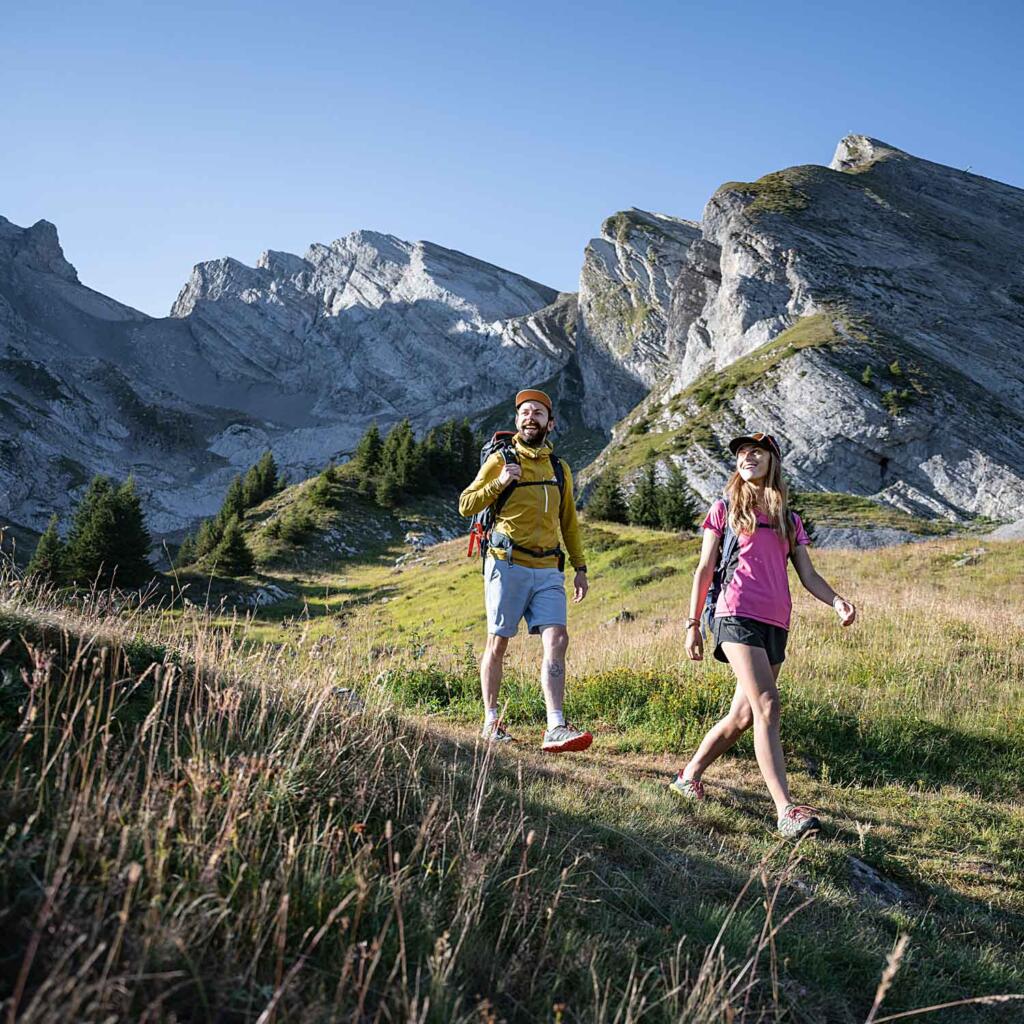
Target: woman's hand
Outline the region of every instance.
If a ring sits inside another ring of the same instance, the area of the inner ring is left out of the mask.
[[[703,661],[703,653],[704,641],[699,626],[692,625],[687,627],[685,646],[686,653],[690,660],[699,661]]]
[[[852,603],[837,595],[833,601],[833,607],[840,619],[840,623],[844,627],[848,626],[853,623],[856,617],[856,608]]]

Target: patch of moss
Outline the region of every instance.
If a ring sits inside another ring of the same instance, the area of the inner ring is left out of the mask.
[[[765,175],[753,182],[729,182],[722,186],[718,191],[732,191],[755,198],[746,209],[747,214],[774,213],[793,214],[810,206],[811,197],[807,187],[811,180],[812,168],[795,167]]]

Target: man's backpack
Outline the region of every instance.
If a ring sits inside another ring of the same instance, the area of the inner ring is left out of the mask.
[[[730,525],[728,513],[729,508],[728,499],[722,498],[725,505],[725,525],[716,565],[706,597],[702,618],[702,622],[706,635],[710,638],[718,598],[731,581],[738,565],[739,557],[739,538]],[[773,528],[772,524],[758,523],[758,528]],[[794,514],[790,511],[791,521]]]
[[[481,572],[490,546],[498,546],[506,550],[511,562],[511,550],[521,550],[536,557],[559,556],[559,568],[564,563],[560,547],[545,551],[536,551],[513,543],[511,539],[502,534],[495,536],[494,525],[508,499],[515,488],[534,485],[550,485],[550,480],[535,481],[514,481],[499,494],[495,501],[473,517],[469,537],[468,557],[478,548],[481,558]],[[506,430],[497,432],[481,447],[480,462],[481,467],[495,452],[501,453],[505,465],[521,464],[514,443],[515,432]],[[550,459],[561,502],[565,483],[565,473],[563,463],[552,453]]]

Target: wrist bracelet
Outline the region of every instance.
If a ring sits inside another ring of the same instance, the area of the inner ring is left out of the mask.
[[[694,626],[700,627],[700,618],[688,617],[685,621],[685,624],[687,627]]]

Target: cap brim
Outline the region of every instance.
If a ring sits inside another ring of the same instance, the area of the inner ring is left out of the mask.
[[[732,439],[729,443],[729,450],[735,456],[738,452],[739,448],[746,444],[752,445],[763,449],[770,452],[781,459],[781,454],[773,445],[762,439],[760,440],[750,436],[743,436]]]
[[[750,444],[759,447],[768,449],[769,446],[749,436],[741,436],[730,440],[728,447],[731,453],[735,455],[743,444]]]

